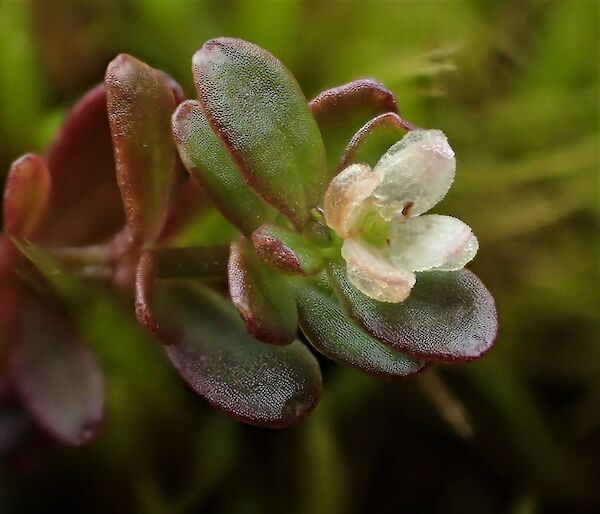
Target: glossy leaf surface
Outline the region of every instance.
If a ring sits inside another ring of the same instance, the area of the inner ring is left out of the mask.
[[[318,278],[301,280],[291,279],[297,300],[301,329],[312,345],[321,353],[338,362],[352,366],[372,375],[391,378],[396,377],[406,377],[420,372],[426,364],[396,351],[370,336],[358,327],[339,304],[324,275]]]
[[[68,114],[56,140],[45,157],[52,181],[48,210],[31,240],[47,244],[76,245],[100,242],[108,238],[121,229],[125,222],[123,207],[116,177],[113,151],[106,106],[106,93],[104,85],[99,85],[82,97]]]
[[[280,61],[268,52],[253,44],[233,38],[219,38],[207,42],[193,57],[194,77],[200,101],[205,109],[208,120],[224,142],[250,186],[263,198],[291,219],[298,228],[309,219],[309,209],[318,205],[326,186],[326,168],[324,147],[318,129],[296,80]]]
[[[394,113],[385,113],[371,120],[358,130],[349,143],[345,150],[339,166],[340,171],[351,164],[358,163],[367,164],[373,169],[380,159],[389,149],[393,145],[402,139],[407,132],[414,127]]]
[[[275,210],[259,198],[246,183],[234,161],[209,124],[199,102],[188,100],[180,105],[173,116],[172,123],[173,134],[182,160],[186,168],[200,183],[224,215],[244,233],[248,235],[259,226],[275,216]]]
[[[104,414],[105,393],[102,373],[91,352],[86,348],[77,335],[64,319],[30,299],[26,299],[21,306],[16,331],[18,343],[15,347],[13,364],[16,384],[28,410],[43,427],[56,438],[66,444],[78,446],[90,443],[97,436]]]
[[[497,334],[497,315],[494,301],[489,292],[478,278],[466,269],[453,272],[426,272],[417,274],[417,281],[408,298],[399,304],[379,302],[364,295],[349,282],[344,265],[331,263],[328,267],[331,282],[348,313],[372,336],[395,349],[430,360],[451,361],[466,361],[478,358],[493,347]]]
[[[326,149],[328,168],[331,176],[335,175],[337,169],[344,150],[353,136],[363,125],[376,116],[388,112],[398,113],[396,100],[393,94],[379,83],[370,79],[361,79],[324,91],[310,102],[310,107],[320,129]]]
[[[146,277],[145,284],[152,284],[148,291],[149,311],[158,325],[168,328],[172,335],[166,350],[168,356],[190,387],[215,407],[249,424],[277,428],[289,427],[297,423],[315,407],[321,396],[322,380],[317,360],[299,340],[284,346],[267,345],[249,336],[237,313],[228,300],[190,280],[166,280],[153,282],[151,277]]]
[[[296,305],[292,292],[284,278],[279,274],[265,265],[258,257],[249,241],[240,238],[231,244],[228,271],[229,290],[232,302],[239,312],[246,325],[247,331],[253,336],[265,342],[275,344],[289,344],[297,338],[298,322]]]
[[[26,154],[13,163],[7,177],[4,191],[3,212],[4,230],[12,236],[27,238],[34,232],[44,214],[49,199],[51,183],[49,171],[43,159],[34,154]]]
[[[105,79],[108,100],[107,104],[115,158],[118,181],[129,225],[135,238],[142,243],[152,242],[157,238],[164,223],[175,177],[176,151],[172,141],[170,119],[176,105],[175,95],[163,73],[128,55],[122,53],[110,63],[107,69]]]
[[[285,273],[308,275],[316,273],[322,269],[324,264],[323,256],[315,245],[296,232],[274,225],[267,224],[258,228],[252,235],[252,240],[255,249],[260,258],[270,266]]]

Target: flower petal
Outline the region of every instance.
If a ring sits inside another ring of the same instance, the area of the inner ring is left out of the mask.
[[[478,242],[470,227],[460,220],[451,216],[433,215],[425,215],[405,220],[398,219],[391,223],[390,234],[390,260],[394,266],[413,271],[441,270],[450,271],[461,269],[474,257],[478,249]]]
[[[373,172],[370,167],[363,164],[355,164],[346,168],[332,180],[325,194],[324,201],[324,213],[327,224],[341,237],[347,237],[351,235],[353,228],[357,226],[360,216],[368,205],[365,201],[380,183],[383,177],[381,173]]]
[[[416,216],[427,211],[439,202],[447,192],[454,178],[456,166],[454,152],[448,143],[446,136],[440,130],[413,130],[389,149],[373,170],[383,174],[383,180],[373,194],[375,203],[380,209],[380,213],[387,221],[398,215]]]
[[[341,252],[346,262],[347,273],[349,281],[363,293],[372,299],[384,302],[396,303],[401,302],[407,298],[416,280],[414,273],[397,268],[388,260],[382,251],[358,240],[350,238],[344,241]]]

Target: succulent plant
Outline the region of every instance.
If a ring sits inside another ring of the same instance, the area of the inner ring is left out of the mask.
[[[318,362],[307,343],[325,357],[376,376],[396,379],[416,375],[433,361],[469,361],[480,357],[493,346],[498,326],[493,298],[476,276],[462,267],[477,251],[476,239],[464,223],[449,217],[423,214],[446,194],[454,175],[454,154],[442,132],[421,130],[399,117],[395,96],[374,80],[364,79],[325,91],[308,103],[292,74],[269,52],[243,40],[221,38],[208,41],[192,58],[197,100],[185,100],[182,90],[168,75],[124,54],[109,63],[104,82],[82,98],[69,115],[55,143],[44,156],[28,154],[15,161],[9,173],[4,196],[4,232],[0,253],[0,336],[5,348],[0,370],[19,393],[30,413],[55,437],[68,444],[84,444],[94,438],[102,418],[104,399],[103,376],[69,316],[68,300],[52,276],[59,270],[80,280],[99,280],[134,296],[137,321],[164,344],[166,355],[190,387],[215,407],[249,424],[281,428],[296,424],[318,404],[323,383]],[[186,242],[181,233],[202,230],[196,222],[209,212],[222,215],[226,244],[199,245]]]

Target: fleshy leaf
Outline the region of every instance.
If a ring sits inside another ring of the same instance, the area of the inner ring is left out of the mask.
[[[27,408],[40,425],[61,442],[75,446],[87,445],[97,436],[104,414],[105,393],[102,373],[92,354],[63,318],[30,299],[26,299],[20,309],[16,335],[18,340],[13,357],[13,370],[17,388]]]
[[[413,130],[414,126],[402,119],[395,113],[390,112],[378,116],[368,122],[355,133],[345,150],[338,169],[341,170],[352,164],[356,163],[367,164],[373,169],[378,161],[388,150],[391,146],[403,138],[407,131]]]
[[[390,378],[397,377],[406,377],[420,372],[426,365],[391,348],[371,337],[358,327],[342,308],[327,282],[327,277],[324,275],[314,279],[291,279],[298,304],[301,329],[311,344],[321,353],[338,362],[352,366],[368,374]]]
[[[7,177],[4,192],[3,213],[4,229],[10,235],[27,239],[36,229],[46,209],[50,193],[51,181],[49,171],[43,159],[34,154],[26,154],[13,163]]]
[[[275,271],[267,267],[257,256],[252,246],[247,240],[241,238],[231,243],[228,270],[229,290],[233,304],[238,310],[245,323],[249,334],[264,342],[275,344],[289,344],[297,338],[298,322],[296,305],[292,292],[283,277]]]
[[[189,172],[196,178],[211,197],[226,218],[237,226],[244,234],[248,235],[264,222],[274,218],[276,212],[256,195],[245,182],[232,158],[209,124],[199,102],[188,100],[179,106],[173,116],[172,121],[173,134],[182,160]]]
[[[398,113],[398,108],[394,95],[379,83],[370,79],[360,79],[349,83],[329,89],[320,94],[310,102],[310,107],[320,129],[326,149],[328,168],[331,176],[336,174],[340,160],[345,149],[352,137],[363,125],[376,116],[389,112]]]
[[[36,242],[53,245],[81,245],[102,242],[121,229],[125,222],[121,197],[117,183],[112,145],[106,106],[106,93],[104,85],[99,85],[82,97],[69,113],[56,140],[45,157],[52,180],[49,204],[43,219],[31,239]]]
[[[142,243],[154,242],[164,224],[174,182],[176,166],[176,151],[172,140],[170,120],[176,105],[175,95],[163,73],[128,55],[122,53],[110,63],[106,71],[105,82],[107,90],[109,122],[113,141],[117,175],[128,223],[136,240]]]
[[[171,338],[167,347],[167,355],[191,388],[215,407],[249,424],[277,428],[289,427],[297,423],[315,407],[321,396],[322,380],[317,360],[299,340],[284,346],[267,345],[249,336],[235,310],[226,299],[191,280],[167,280],[154,282],[148,275],[144,281],[151,286],[147,291],[149,313],[159,326],[170,326]],[[151,270],[147,256],[145,269]]]
[[[315,244],[296,232],[275,225],[265,224],[257,229],[252,235],[252,239],[256,252],[261,259],[272,267],[284,273],[307,275],[315,274],[323,268],[324,264],[323,256]]]
[[[302,227],[309,218],[309,210],[320,203],[326,184],[326,171],[325,152],[318,128],[308,108],[306,100],[295,79],[285,66],[266,50],[245,41],[229,38],[219,38],[207,42],[193,57],[194,77],[200,101],[211,124],[225,144],[249,185],[264,199],[290,218],[297,227]]]
[[[497,315],[494,300],[480,280],[472,273],[465,269],[453,272],[426,272],[417,274],[417,281],[408,298],[401,303],[386,303],[373,300],[362,293],[349,282],[343,264],[331,263],[328,267],[331,283],[348,313],[372,336],[395,349],[429,360],[452,361],[465,361],[477,359],[493,347],[497,334]]]

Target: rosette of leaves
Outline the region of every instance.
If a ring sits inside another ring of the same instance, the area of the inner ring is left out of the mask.
[[[99,279],[134,293],[136,315],[141,325],[164,343],[167,356],[190,387],[214,406],[249,424],[281,428],[296,424],[317,405],[323,388],[319,364],[309,347],[332,359],[378,377],[400,378],[418,374],[430,361],[464,361],[478,358],[493,345],[496,333],[496,314],[493,299],[480,281],[468,271],[418,273],[417,285],[402,303],[384,303],[366,297],[348,281],[337,235],[327,227],[322,212],[324,194],[335,174],[352,162],[374,166],[381,155],[413,126],[399,118],[395,96],[373,80],[361,80],[324,92],[309,104],[291,73],[270,53],[245,41],[221,37],[206,43],[193,57],[193,73],[199,99],[183,101],[181,90],[167,75],[129,56],[119,56],[108,66],[106,81],[76,105],[52,150],[44,157],[28,155],[15,162],[8,178],[4,207],[5,231],[51,285],[50,261],[81,277]],[[179,246],[178,235],[192,225],[198,209],[216,209],[238,230],[228,246]],[[24,291],[33,303],[48,293],[35,279],[25,283],[10,264],[0,276],[0,301],[14,307],[12,291]],[[57,419],[68,404],[42,398],[44,362],[38,360],[39,370],[10,371],[12,377],[38,385],[32,402],[54,405]],[[17,363],[24,331],[9,320],[12,357],[6,361]],[[84,407],[75,426],[88,432],[90,408]],[[66,354],[65,360],[86,379],[95,374],[85,370]],[[42,331],[29,332],[44,347]],[[92,392],[89,397],[97,401],[103,393]],[[190,174],[185,179],[181,162]]]

